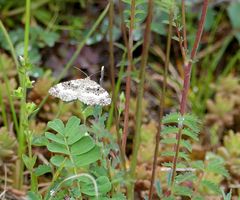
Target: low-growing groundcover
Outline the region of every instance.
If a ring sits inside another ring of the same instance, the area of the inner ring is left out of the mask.
[[[142,0],[95,1],[77,0],[40,0],[10,1],[2,0],[0,4],[0,83],[0,199],[60,200],[64,199],[115,200],[162,199],[166,200],[183,199],[199,200],[204,199],[239,199],[239,189],[240,103],[239,54],[240,1],[234,1]]]

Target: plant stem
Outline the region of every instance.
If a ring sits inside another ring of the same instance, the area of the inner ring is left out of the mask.
[[[75,52],[66,65],[62,72],[57,78],[54,84],[58,83],[61,79],[66,73],[67,71],[72,65],[77,58],[79,54],[86,42],[89,37],[91,37],[91,36],[102,21],[107,13],[107,12],[109,8],[109,4],[108,4],[96,21],[93,25],[89,32],[88,33],[82,41],[78,46]],[[45,103],[49,96],[49,94],[44,97],[44,98],[38,106],[38,111],[34,113],[31,117],[32,118],[34,118],[40,110]]]
[[[139,82],[140,80],[138,87],[136,113],[136,129],[134,137],[133,150],[132,158],[130,166],[130,180],[134,180],[135,176],[135,171],[137,163],[137,157],[140,144],[141,129],[142,117],[142,103],[144,87],[145,75],[145,69],[147,64],[148,56],[149,44],[151,29],[151,25],[153,9],[153,0],[148,0],[148,14],[146,23],[146,27],[144,33],[144,39],[142,49],[141,61],[139,77]],[[130,183],[128,190],[128,198],[129,200],[133,200],[134,198],[134,183]]]
[[[204,0],[201,17],[198,27],[198,32],[197,30],[196,37],[194,43],[193,48],[191,52],[191,60],[189,61],[187,66],[184,72],[185,72],[184,77],[184,82],[182,94],[182,97],[180,105],[180,112],[183,116],[185,114],[187,102],[187,97],[189,89],[190,83],[190,78],[192,66],[192,62],[194,59],[200,42],[203,30],[203,28],[206,16],[208,5],[208,0]]]
[[[128,43],[127,36],[126,27],[124,21],[123,9],[123,5],[122,0],[119,0],[118,8],[121,20],[121,26],[123,38],[125,46],[128,47]]]
[[[15,186],[19,189],[21,189],[23,184],[23,177],[24,165],[22,160],[22,156],[25,152],[26,147],[25,140],[25,133],[28,129],[28,119],[26,107],[27,103],[26,102],[27,88],[26,84],[27,80],[27,67],[26,63],[28,63],[28,51],[29,39],[30,19],[30,6],[31,0],[26,0],[25,28],[24,39],[24,61],[23,65],[19,67],[20,75],[20,86],[22,89],[21,107],[20,110],[20,126],[19,124],[20,131],[18,137],[18,141],[19,145],[18,150],[18,159],[16,163],[16,169],[17,173],[15,177],[16,181],[14,182],[18,185]]]
[[[115,78],[114,61],[114,54],[113,37],[113,25],[114,9],[114,5],[113,0],[110,0],[109,17],[109,52],[110,56],[109,56],[110,74],[111,80],[112,98],[112,102],[111,107],[109,113],[107,124],[107,129],[109,130],[111,127],[115,110],[116,105],[117,97],[115,94]]]
[[[171,41],[172,35],[172,31],[173,15],[173,11],[171,10],[170,9],[169,20],[168,34],[167,43],[166,58],[164,68],[164,75],[163,86],[161,95],[160,100],[160,109],[159,113],[158,126],[156,136],[156,142],[154,154],[152,170],[151,183],[149,191],[149,200],[151,200],[153,195],[153,188],[155,180],[155,176],[157,164],[158,151],[159,149],[160,139],[161,133],[162,121],[165,105],[165,98],[167,83],[167,75],[170,58]]]
[[[110,7],[109,8],[109,39],[109,52],[110,56],[109,58],[110,72],[111,82],[112,92],[114,95],[115,81],[114,64],[114,54],[113,37],[113,26],[114,10],[114,4],[113,0],[109,0]],[[113,94],[113,103],[115,106],[115,98]]]
[[[0,85],[0,103],[2,114],[3,124],[7,129],[8,131],[9,129],[7,118],[6,108],[4,102],[2,101],[4,101],[2,93],[2,88]],[[2,62],[1,60],[0,62]]]
[[[201,16],[198,26],[198,28],[192,51],[191,52],[191,59],[188,63],[185,69],[184,70],[184,82],[183,87],[182,96],[180,104],[180,113],[183,117],[186,111],[187,99],[187,97],[190,85],[190,78],[192,66],[192,63],[195,57],[201,38],[203,30],[203,28],[206,16],[208,5],[208,0],[204,0]],[[180,148],[180,143],[182,135],[182,126],[180,126],[179,129],[177,136],[177,144],[174,148],[175,154],[173,160],[173,164],[171,180],[171,193],[173,192],[173,188],[176,174],[176,168],[178,157],[179,152]]]
[[[134,27],[135,9],[135,0],[132,0],[131,2],[131,6],[130,25],[129,30],[128,47],[127,45],[128,53],[128,64],[127,71],[126,88],[125,95],[126,97],[124,113],[124,118],[123,133],[122,144],[122,148],[125,155],[126,147],[126,142],[128,134],[128,130],[129,114],[129,109],[131,90],[131,73],[133,66],[133,57],[132,53],[133,43],[133,31]]]
[[[182,10],[182,20],[183,34],[184,48],[186,52],[188,46],[187,43],[187,39],[186,28],[186,24],[185,9],[185,0],[182,0],[181,6]]]
[[[5,17],[9,17],[23,13],[24,13],[25,9],[25,7],[19,7],[21,8],[17,8],[8,12],[4,13],[3,12],[2,18],[4,19]],[[51,0],[44,0],[40,1],[37,2],[33,3],[32,2],[31,9],[32,10],[34,10],[42,6],[50,1]]]
[[[11,94],[9,80],[6,73],[6,70],[4,70],[4,66],[2,60],[1,61],[1,65],[4,79],[6,86],[7,91],[7,95],[9,99],[10,109],[11,111],[14,124],[14,125],[17,135],[19,135],[19,127],[16,112],[14,106],[13,98]],[[17,69],[19,78],[20,80],[20,74],[18,68],[19,64],[17,59],[16,56],[14,48],[10,38],[1,20],[0,21],[0,29],[1,29],[6,40],[9,46],[11,54]]]
[[[12,57],[17,68],[18,68],[19,64],[19,63],[16,56],[15,50],[13,46],[13,44],[8,33],[7,32],[7,31],[4,26],[1,20],[0,21],[0,29],[1,29],[6,40],[9,46]]]

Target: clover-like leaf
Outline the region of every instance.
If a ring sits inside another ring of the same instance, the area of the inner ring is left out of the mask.
[[[71,148],[71,154],[74,155],[78,155],[83,154],[89,151],[93,148],[94,148],[95,144],[93,140],[90,136],[85,136],[77,142],[72,145]]]
[[[64,130],[65,128],[63,122],[59,119],[55,119],[55,120],[48,122],[47,126],[52,129],[61,134],[62,135],[64,135]]]
[[[77,167],[85,166],[90,164],[100,159],[101,158],[101,154],[100,149],[98,146],[95,146],[94,148],[87,152],[83,154],[75,156],[73,156],[74,161]]]

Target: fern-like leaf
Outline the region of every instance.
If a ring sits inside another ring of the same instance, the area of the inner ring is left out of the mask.
[[[229,175],[228,171],[225,169],[224,164],[220,159],[213,159],[215,160],[210,160],[207,166],[206,170],[209,172],[211,172],[222,175],[226,177],[230,176]]]
[[[180,113],[173,112],[173,113],[168,114],[163,117],[162,122],[165,124],[169,124],[174,123],[172,124],[177,124],[178,122],[179,117],[181,116]]]
[[[221,194],[221,190],[219,189],[218,185],[211,181],[207,180],[202,180],[201,183],[202,186],[208,188],[209,189],[217,194]]]
[[[177,195],[182,196],[186,196],[191,197],[193,192],[191,188],[184,186],[179,185],[175,185],[174,188],[174,194]]]
[[[167,152],[163,152],[162,155],[163,156],[167,157],[171,157],[175,156],[175,152],[165,151]],[[181,158],[185,159],[187,162],[189,159],[188,155],[184,152],[179,152],[178,156]]]
[[[178,175],[177,175],[175,180],[176,182],[176,184],[178,184],[182,183],[186,181],[193,181],[198,178],[196,176],[194,173],[190,172],[186,172]]]

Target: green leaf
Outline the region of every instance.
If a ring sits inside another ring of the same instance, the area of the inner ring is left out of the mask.
[[[204,198],[200,196],[197,196],[192,199],[194,200],[204,200]]]
[[[73,156],[74,161],[77,167],[85,166],[90,164],[100,159],[101,157],[100,148],[97,146],[95,146],[95,147],[86,153],[76,156]]]
[[[108,178],[109,177],[103,176],[99,177],[98,177],[96,181],[97,182],[98,190],[99,194],[102,195],[103,195],[110,191],[112,186]],[[93,182],[89,179],[84,180],[88,182],[81,183],[81,192],[89,196],[94,196],[96,195],[95,192],[93,185]]]
[[[163,130],[161,132],[162,135],[173,134],[179,133],[178,132],[179,128],[175,126],[164,126]]]
[[[24,163],[28,170],[32,170],[35,164],[37,159],[36,155],[35,155],[31,158],[24,154],[23,153],[22,158]]]
[[[41,135],[42,136],[34,136],[32,141],[32,145],[37,146],[47,146],[48,142],[47,138],[45,136]]]
[[[187,154],[183,152],[179,152],[178,157],[185,159],[185,160],[189,160],[189,158]],[[175,152],[171,152],[167,151],[168,152],[164,152],[163,151],[162,156],[166,156],[169,157],[167,156],[171,157],[175,156]]]
[[[94,148],[95,144],[93,140],[90,136],[84,136],[82,139],[75,143],[71,146],[71,155],[78,155],[83,154],[89,151],[93,148]]]
[[[45,135],[46,138],[60,144],[63,144],[64,146],[65,143],[63,135],[59,134],[55,134],[48,132],[46,132]]]
[[[65,145],[60,144],[55,142],[52,142],[47,145],[47,149],[52,152],[58,153],[62,153],[68,155],[69,155],[69,153]]]
[[[229,18],[233,28],[235,29],[239,29],[240,27],[240,11],[239,13],[240,7],[240,2],[236,1],[232,1],[232,3],[230,5],[227,9]],[[239,31],[236,31],[235,36],[237,39],[240,44],[240,35]]]
[[[199,160],[200,161],[193,161],[191,164],[192,167],[199,170],[204,171],[205,167],[203,161]]]
[[[171,113],[167,115],[164,116],[162,122],[165,124],[174,123],[178,124],[178,120],[181,115],[179,114],[181,113],[173,113],[175,112]]]
[[[80,119],[75,116],[72,116],[68,121],[65,128],[65,134],[67,137],[70,133],[74,132],[75,133],[79,131],[79,129]]]
[[[78,141],[87,133],[87,130],[86,126],[82,124],[83,125],[78,126],[78,130],[73,130],[75,131],[69,132],[69,133],[67,141],[68,145],[71,145]]]
[[[222,195],[224,200],[231,200],[232,196],[232,188],[229,193],[225,194],[224,190],[225,189],[221,188]]]
[[[163,194],[161,184],[159,180],[159,179],[155,181],[155,187],[158,197],[160,198],[162,195]]]
[[[188,136],[194,140],[196,141],[200,140],[198,138],[198,134],[195,132],[194,132],[188,128],[184,127],[182,131],[182,134]]]
[[[170,162],[165,162],[161,164],[163,165],[163,166],[172,168],[172,165],[174,165]],[[178,163],[177,164],[177,168],[186,168],[188,167],[184,164],[180,162]]]
[[[51,167],[49,165],[43,164],[44,165],[39,165],[34,171],[34,172],[36,176],[40,176],[46,174],[47,173],[51,173],[52,171]]]
[[[30,191],[30,192],[27,193],[27,200],[42,200],[42,199],[41,195],[35,192]]]
[[[90,116],[93,115],[94,110],[93,106],[87,106],[83,111],[82,113],[85,119],[86,119]]]
[[[62,134],[60,135],[64,135],[64,128],[65,130],[63,122],[59,119],[55,119],[55,120],[48,122],[47,126],[52,129],[56,131],[56,132]]]
[[[69,159],[61,155],[57,155],[52,157],[51,158],[50,160],[52,164],[58,167],[63,166],[69,167],[73,167],[73,165]]]
[[[229,175],[228,171],[225,169],[224,164],[220,159],[213,159],[215,160],[210,160],[207,166],[206,170],[209,172],[213,172],[217,174],[224,175],[222,176],[228,177]]]
[[[177,195],[182,196],[186,196],[191,197],[193,192],[192,189],[189,188],[189,187],[177,185],[174,185],[174,194]]]
[[[43,40],[46,45],[47,43],[47,46],[52,47],[53,47],[55,43],[59,38],[59,34],[55,32],[49,32],[43,31],[41,35],[40,35],[42,40]]]
[[[176,138],[165,138],[161,140],[161,143],[168,144],[176,144],[177,142]]]
[[[211,190],[217,194],[221,194],[221,191],[219,187],[214,183],[208,180],[202,180],[201,183],[201,185]]]
[[[123,194],[119,192],[114,194],[113,195],[111,200],[127,200],[126,196]]]
[[[182,183],[186,181],[192,181],[198,178],[196,176],[194,173],[190,172],[186,172],[178,175],[177,175],[175,180],[176,182],[176,184],[178,184]]]
[[[192,146],[188,140],[186,140],[182,139],[180,143],[181,145],[182,146],[186,148],[189,152],[192,152]]]

